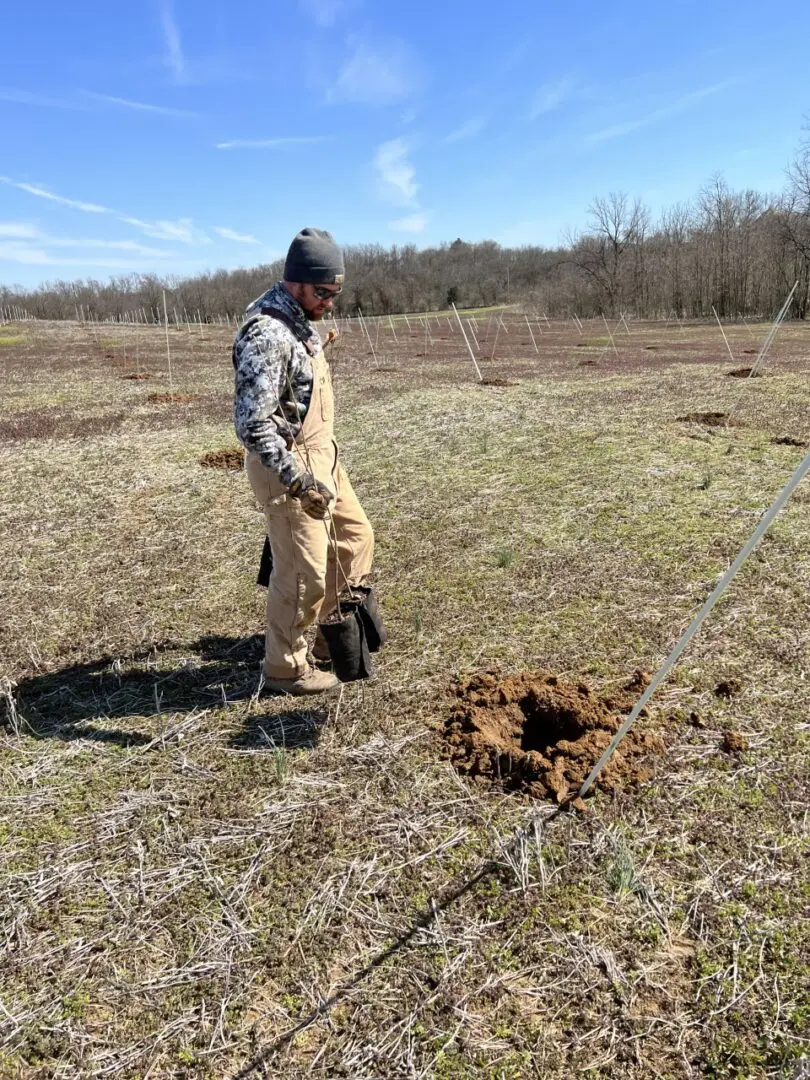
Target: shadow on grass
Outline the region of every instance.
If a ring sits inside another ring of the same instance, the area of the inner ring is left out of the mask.
[[[243,639],[210,634],[190,643],[163,641],[146,652],[123,658],[106,656],[21,680],[14,691],[16,711],[23,722],[23,730],[35,738],[61,740],[82,739],[133,747],[161,743],[154,735],[138,729],[137,721],[146,717],[171,716],[173,723],[183,714],[251,699],[258,688],[258,673],[263,651],[263,635],[257,634]],[[314,747],[326,713],[321,710],[300,710],[249,717],[243,730],[231,741],[234,747],[245,749]],[[114,718],[125,718],[133,725],[120,727],[96,726],[93,721],[108,721]]]

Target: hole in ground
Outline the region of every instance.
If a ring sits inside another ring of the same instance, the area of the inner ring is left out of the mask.
[[[562,740],[573,742],[582,736],[584,729],[579,717],[573,710],[550,705],[546,702],[539,700],[536,694],[529,693],[519,704],[525,718],[520,743],[521,749],[525,752],[535,751],[544,754],[555,746]]]

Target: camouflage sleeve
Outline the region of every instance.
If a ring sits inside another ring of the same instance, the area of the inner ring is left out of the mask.
[[[285,421],[281,398],[292,358],[290,345],[285,339],[282,326],[277,320],[266,318],[256,321],[236,338],[233,357],[235,370],[234,422],[238,438],[245,448],[258,454],[263,464],[278,475],[282,483],[288,486],[298,478],[302,471],[299,463],[287,447],[288,439],[296,433]]]

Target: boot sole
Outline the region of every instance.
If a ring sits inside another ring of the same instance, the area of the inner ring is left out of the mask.
[[[300,688],[293,688],[276,684],[269,680],[266,680],[263,685],[262,692],[268,691],[273,693],[296,697],[317,696],[332,693],[338,690],[341,684],[337,682],[329,687],[316,689]]]

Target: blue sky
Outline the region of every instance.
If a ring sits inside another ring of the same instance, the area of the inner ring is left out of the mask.
[[[34,285],[44,281],[145,271],[180,275],[265,262],[283,253],[292,235],[305,224],[329,228],[342,243],[432,244],[457,238],[555,245],[566,228],[583,228],[592,197],[618,190],[642,197],[656,214],[663,206],[689,198],[716,171],[734,187],[778,192],[810,111],[810,4],[789,0],[778,9],[744,1],[662,4],[625,0],[609,4],[446,1],[296,0],[261,5],[215,0],[154,0],[130,4],[41,2],[6,6],[0,75],[0,283]]]

